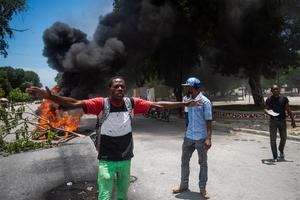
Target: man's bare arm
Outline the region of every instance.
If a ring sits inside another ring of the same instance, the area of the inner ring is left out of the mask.
[[[295,124],[294,116],[291,110],[289,103],[287,103],[286,106],[286,108],[285,108],[287,112],[291,119],[291,125],[294,129],[296,126],[296,122]]]
[[[26,88],[26,92],[31,95],[41,99],[48,99],[66,108],[72,108],[70,109],[79,108],[84,108],[84,104],[83,101],[79,100],[69,97],[60,96],[51,94],[50,90],[47,87],[46,90],[36,87]]]
[[[186,106],[199,106],[204,104],[200,101],[196,101],[182,102],[171,102],[165,101],[161,101],[159,102],[154,102],[152,103],[150,108],[152,109],[153,108],[160,110],[163,109],[173,109]]]
[[[207,134],[208,134],[206,139],[205,142],[205,143],[207,150],[211,147],[212,143],[211,144],[212,132],[212,120],[208,120],[206,121],[207,125]]]

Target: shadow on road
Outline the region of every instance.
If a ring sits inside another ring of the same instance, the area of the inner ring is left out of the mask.
[[[179,199],[192,200],[204,200],[203,196],[202,198],[199,192],[195,192],[188,190],[186,191],[176,195],[175,197]]]

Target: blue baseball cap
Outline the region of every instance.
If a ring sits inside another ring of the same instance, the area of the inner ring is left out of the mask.
[[[196,88],[199,88],[200,86],[200,80],[194,77],[189,77],[191,78],[188,78],[185,84],[182,84],[182,86],[188,86]]]

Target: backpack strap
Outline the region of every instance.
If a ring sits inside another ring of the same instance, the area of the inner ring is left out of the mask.
[[[102,112],[100,112],[100,113],[97,118],[98,118],[98,124],[100,128],[104,122],[108,117],[110,112],[110,105],[109,98],[107,97],[105,98],[104,99],[104,104]]]
[[[100,144],[101,127],[104,122],[108,117],[110,112],[110,105],[109,98],[105,97],[107,98],[104,98],[104,103],[102,113],[101,111],[97,117],[96,128],[96,137],[94,143],[96,147],[97,150],[99,150]]]
[[[131,119],[133,118],[134,113],[133,112],[133,108],[131,100],[129,97],[124,97],[123,99],[125,103],[125,105],[129,114]]]

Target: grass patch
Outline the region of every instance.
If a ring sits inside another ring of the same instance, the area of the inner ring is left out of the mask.
[[[296,136],[300,136],[300,132],[289,132],[289,135]]]
[[[288,130],[288,134],[291,135],[296,136],[300,136],[300,127],[295,127],[297,128],[289,128]]]
[[[214,106],[214,109],[219,109],[233,111],[263,111],[264,108],[260,106],[256,106],[252,104],[248,104],[242,105],[243,104],[238,104],[236,105],[226,105],[218,106]],[[293,111],[300,111],[300,105],[291,105],[292,112]]]

